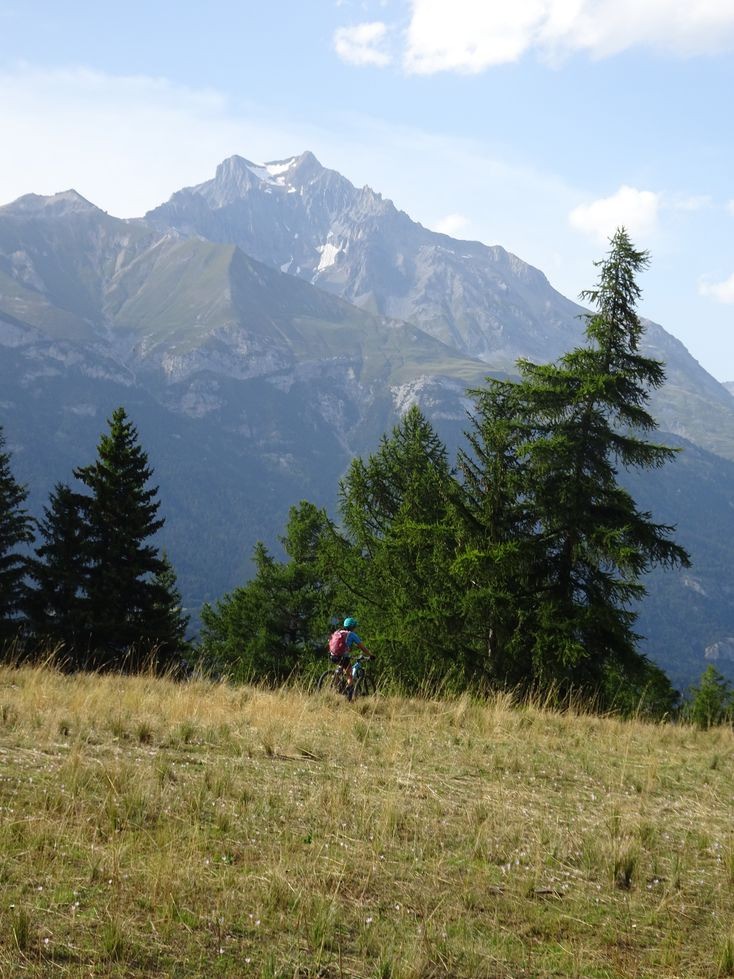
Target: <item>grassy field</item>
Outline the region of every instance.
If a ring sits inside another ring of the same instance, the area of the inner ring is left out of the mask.
[[[514,707],[506,700],[413,701],[386,697],[349,704],[333,696],[121,677],[62,676],[49,669],[0,669],[0,976],[402,977],[709,977],[734,975],[734,840],[732,819],[734,738],[728,728],[711,732]]]

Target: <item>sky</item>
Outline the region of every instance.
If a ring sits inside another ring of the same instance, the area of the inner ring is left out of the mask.
[[[180,0],[65,0],[0,0],[0,204],[29,192],[46,194],[71,188],[120,218],[139,216],[181,188],[209,179],[220,161],[236,153],[256,162],[283,159],[308,150],[359,186],[370,185],[428,228],[503,247],[542,270],[556,289],[573,299],[596,282],[595,262],[603,257],[614,228],[624,224],[636,246],[650,250],[651,266],[641,277],[641,314],[663,324],[716,379],[734,381],[734,128],[731,123],[734,88],[734,0],[385,0],[208,0],[207,4]]]

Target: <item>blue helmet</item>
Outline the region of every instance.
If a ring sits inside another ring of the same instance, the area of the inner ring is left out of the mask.
[[[344,621],[344,628],[350,629],[357,628],[358,622],[355,618],[351,617],[347,617]]]

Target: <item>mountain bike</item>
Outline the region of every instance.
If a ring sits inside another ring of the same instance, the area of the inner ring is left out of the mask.
[[[366,665],[371,658],[362,655],[354,659],[350,667],[352,678],[352,683],[348,684],[346,671],[338,665],[323,672],[316,682],[316,690],[325,690],[330,689],[339,694],[346,696],[350,701],[359,697],[370,696],[376,694],[376,687],[374,679],[370,674]]]

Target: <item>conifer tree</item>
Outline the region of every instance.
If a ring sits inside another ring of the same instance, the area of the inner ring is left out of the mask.
[[[583,294],[597,309],[587,317],[587,343],[548,366],[519,361],[521,380],[511,392],[512,414],[511,447],[514,513],[521,512],[520,557],[512,574],[521,619],[508,647],[516,657],[525,646],[524,674],[527,682],[593,691],[608,699],[612,685],[631,681],[660,687],[660,675],[638,651],[633,603],[645,595],[641,577],[654,566],[688,565],[688,554],[671,539],[672,527],[654,523],[650,513],[642,512],[617,480],[617,468],[658,468],[673,458],[675,451],[644,439],[657,425],[647,409],[650,392],[664,383],[664,365],[638,352],[644,329],[634,308],[640,293],[635,276],[648,262],[647,254],[633,248],[623,228],[613,236],[608,257],[601,262],[597,287]],[[482,421],[477,440],[495,463],[497,450],[492,441],[498,423],[497,398],[480,399]],[[489,515],[499,524],[507,512],[501,502],[489,506]],[[476,475],[493,476],[480,457]]]
[[[671,540],[672,527],[654,523],[650,513],[642,512],[617,480],[617,468],[659,468],[676,456],[670,447],[648,442],[644,437],[658,426],[647,408],[651,391],[665,383],[664,365],[638,352],[644,329],[635,308],[640,292],[635,275],[649,264],[648,253],[636,250],[622,228],[611,238],[609,255],[596,265],[600,271],[597,287],[582,294],[597,310],[587,316],[587,345],[565,355],[558,366],[542,367],[523,363],[528,424],[534,427],[527,454],[527,482],[539,528],[539,557],[544,563],[542,587],[539,592],[533,650],[539,674],[585,687],[602,687],[607,670],[612,676],[644,674],[646,664],[636,648],[640,637],[632,630],[637,616],[632,605],[646,594],[641,577],[655,565],[671,567],[690,563],[685,550]]]
[[[731,720],[732,709],[734,705],[734,694],[728,680],[710,663],[701,676],[698,685],[694,686],[690,692],[691,696],[683,715],[701,729],[705,730]]]
[[[166,656],[157,648],[167,637],[159,633],[161,605],[166,602],[160,581],[167,568],[151,539],[165,523],[158,515],[157,487],[147,487],[152,474],[146,454],[138,443],[138,432],[121,406],[114,411],[109,422],[109,431],[101,436],[96,463],[73,470],[74,474],[90,492],[82,498],[82,512],[86,525],[89,564],[85,586],[85,608],[90,654],[88,665],[135,670],[153,657],[162,666]]]
[[[87,529],[82,513],[83,499],[66,485],[57,484],[44,511],[44,518],[39,525],[39,532],[43,543],[35,550],[36,558],[30,562],[30,574],[35,586],[29,596],[29,625],[36,639],[59,648],[63,658],[72,668],[81,664],[87,640],[85,604],[84,597],[89,563]]]
[[[449,571],[455,552],[453,527],[450,520],[450,501],[456,485],[448,463],[445,447],[417,406],[411,407],[389,437],[384,435],[376,452],[365,461],[355,458],[341,486],[340,506],[346,539],[334,566],[342,584],[342,607],[358,617],[370,646],[380,655],[382,672],[406,681],[419,681],[427,676],[441,679],[473,672],[472,648],[465,643],[456,584]]]
[[[16,481],[10,469],[10,454],[4,451],[4,435],[0,427],[0,650],[17,634],[20,624],[18,616],[24,606],[26,595],[24,579],[27,569],[27,558],[18,550],[33,541],[32,520],[23,507],[28,491]]]

